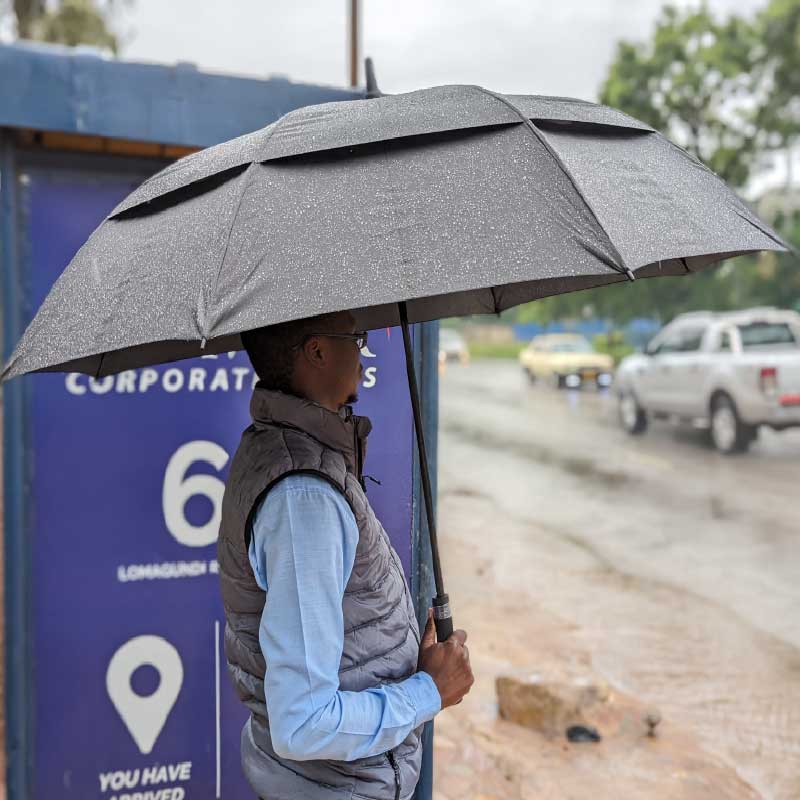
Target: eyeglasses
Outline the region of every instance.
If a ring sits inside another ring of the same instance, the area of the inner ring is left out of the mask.
[[[327,333],[310,333],[305,336],[304,341],[313,336],[323,336],[331,338],[343,338],[355,341],[359,350],[363,349],[367,345],[368,337],[368,332],[366,331],[339,334]]]

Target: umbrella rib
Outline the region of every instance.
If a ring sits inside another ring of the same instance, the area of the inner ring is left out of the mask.
[[[762,235],[766,236],[780,246],[789,251],[794,251],[793,247],[785,242],[779,237],[777,237],[765,229],[761,225],[757,224],[747,216],[736,209],[733,209],[735,214],[752,227],[759,231]]]
[[[235,225],[244,196],[253,178],[253,169],[259,162],[251,162],[241,176],[243,184],[237,203],[235,211],[233,213],[226,237],[225,246],[214,280],[210,293],[210,299],[213,304],[214,302],[220,275],[226,259],[229,247],[233,229]],[[205,342],[210,331],[202,331],[202,340]]]
[[[479,86],[475,86],[482,92],[492,97],[509,107],[520,119],[534,137],[538,140],[551,156],[569,181],[587,209],[605,235],[611,253],[618,262],[612,266],[616,271],[625,274],[631,282],[636,279],[633,272],[627,265],[600,221],[593,207],[582,191],[577,181],[567,166],[555,150],[528,117],[524,114],[511,102],[503,96]]]
[[[210,299],[213,301],[215,297],[220,275],[226,259],[232,233],[244,196],[251,181],[253,168],[265,162],[262,160],[255,160],[250,162],[246,168],[241,174],[243,185],[228,231],[225,244],[225,248],[220,261],[211,291]],[[262,148],[270,140],[277,130],[285,124],[285,120],[292,113],[289,112],[274,123],[266,139],[262,144]],[[201,347],[204,349],[207,337],[205,330],[203,333]]]

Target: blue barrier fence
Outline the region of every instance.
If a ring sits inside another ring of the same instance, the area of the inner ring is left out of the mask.
[[[615,329],[622,332],[628,342],[635,347],[641,347],[660,329],[661,324],[658,320],[647,318],[636,318],[623,326],[615,325],[611,321],[598,319],[562,321],[555,321],[544,325],[537,323],[523,323],[512,325],[515,339],[519,341],[528,341],[534,337],[542,334],[561,333],[574,333],[582,335],[591,340],[595,335],[608,333]]]

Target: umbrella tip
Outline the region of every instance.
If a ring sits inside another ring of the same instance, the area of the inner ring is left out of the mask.
[[[378,87],[375,75],[373,63],[371,57],[366,57],[365,62],[366,90],[366,98],[371,99],[382,96],[383,94]]]
[[[625,266],[625,273],[629,280],[631,281],[635,281],[636,279],[634,272],[629,268]]]

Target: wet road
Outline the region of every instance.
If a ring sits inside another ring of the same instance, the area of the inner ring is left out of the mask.
[[[631,438],[619,429],[613,395],[593,392],[561,392],[529,385],[514,362],[483,361],[467,367],[449,366],[440,381],[439,489],[444,569],[455,563],[460,529],[470,539],[470,558],[479,566],[474,581],[488,582],[521,608],[528,604],[562,622],[575,643],[590,654],[592,668],[621,688],[659,707],[666,718],[695,734],[705,748],[737,768],[739,775],[767,798],[800,798],[800,431],[777,434],[766,431],[748,455],[726,459],[705,445],[702,434],[656,425],[640,438]],[[528,666],[534,669],[545,656],[530,645]]]

